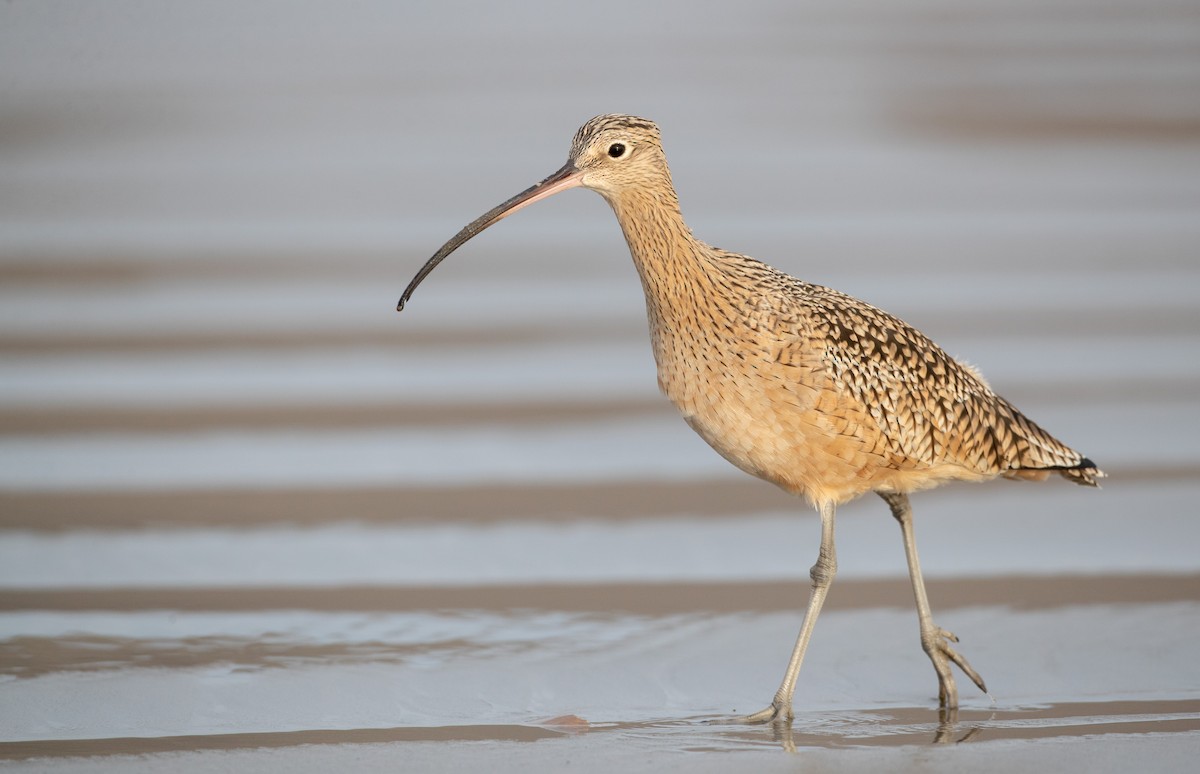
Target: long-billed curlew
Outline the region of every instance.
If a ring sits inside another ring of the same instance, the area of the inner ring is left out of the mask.
[[[883,497],[900,525],[918,614],[921,644],[937,671],[941,707],[957,708],[957,691],[950,664],[955,664],[986,694],[984,680],[950,644],[958,638],[933,623],[915,545],[908,494],[953,480],[982,481],[998,477],[1043,480],[1053,471],[1078,484],[1093,486],[1103,474],[1093,462],[1055,439],[994,393],[975,369],[959,362],[910,325],[854,297],[796,279],[754,259],[697,241],[683,220],[656,124],[630,115],[600,115],[586,122],[575,134],[567,163],[551,176],[492,209],[460,231],[428,260],[405,290],[396,308],[402,309],[419,283],[449,254],[484,229],[525,206],[566,189],[582,186],[600,193],[611,206],[622,229],[643,286],[660,387],[698,434],[736,467],[807,499],[820,513],[822,536],[807,611],[782,682],[770,706],[745,718],[750,722],[791,721],[796,679],[817,618],[837,569],[833,529],[836,507],[869,491]]]

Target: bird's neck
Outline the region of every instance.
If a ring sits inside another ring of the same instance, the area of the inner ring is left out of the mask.
[[[699,303],[712,292],[713,266],[707,258],[708,247],[694,238],[683,219],[675,192],[669,185],[659,188],[624,192],[608,199],[621,227],[643,285],[651,318],[671,317]]]

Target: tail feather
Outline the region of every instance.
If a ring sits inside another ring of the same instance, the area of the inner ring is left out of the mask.
[[[1106,477],[1105,473],[1097,468],[1091,460],[1086,458],[1081,458],[1077,464],[1069,465],[1034,466],[1013,468],[1002,473],[1005,478],[1017,480],[1038,481],[1044,481],[1053,473],[1057,473],[1068,480],[1080,485],[1098,487],[1098,479]]]
[[[1088,486],[1099,487],[1098,479],[1106,477],[1105,473],[1098,468],[1095,463],[1088,458],[1083,457],[1077,466],[1060,469],[1059,473],[1066,479],[1078,484]]]

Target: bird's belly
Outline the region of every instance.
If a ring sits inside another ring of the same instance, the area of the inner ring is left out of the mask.
[[[660,373],[660,385],[682,414],[685,420],[712,448],[740,470],[773,483],[816,504],[825,501],[843,502],[872,489],[871,480],[882,459],[870,453],[853,426],[842,426],[843,433],[836,433],[820,402],[820,390],[807,380],[795,378],[773,378],[769,375],[703,378],[706,373],[693,371],[690,379],[678,379],[678,372],[664,376]]]
[[[831,440],[818,428],[820,417],[800,415],[781,422],[777,418],[757,416],[737,416],[737,412],[684,413],[685,420],[711,447],[739,469],[777,485],[789,492],[806,498],[815,504],[827,501],[844,502],[874,488],[872,480],[879,466],[875,459],[868,459],[855,439]]]
[[[843,503],[870,491],[913,492],[951,480],[978,481],[993,477],[951,462],[923,464],[900,460],[887,447],[886,439],[868,415],[855,406],[848,406],[829,385],[809,386],[789,384],[783,392],[772,389],[770,382],[742,379],[735,388],[681,389],[666,382],[661,385],[688,423],[712,448],[741,470],[807,499],[816,507],[825,502]]]

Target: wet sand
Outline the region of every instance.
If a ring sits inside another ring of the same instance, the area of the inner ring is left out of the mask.
[[[933,706],[928,665],[913,643],[910,609],[872,596],[871,586],[848,581],[823,620],[794,726],[788,732],[732,724],[728,717],[757,707],[799,618],[795,611],[767,611],[761,601],[742,605],[722,586],[709,610],[694,609],[705,588],[634,588],[538,590],[527,608],[501,591],[464,600],[437,593],[406,611],[354,590],[300,602],[270,594],[239,593],[197,609],[147,594],[150,610],[102,612],[111,602],[92,597],[87,612],[62,617],[5,613],[6,625],[44,634],[10,638],[4,650],[9,673],[5,702],[26,710],[8,715],[0,756],[12,766],[24,760],[39,770],[244,767],[286,768],[299,760],[314,769],[338,761],[370,771],[390,767],[445,768],[491,763],[501,771],[567,765],[677,767],[698,752],[702,770],[782,765],[773,757],[786,750],[823,765],[944,769],[1046,764],[1072,755],[1093,767],[1098,756],[1152,755],[1150,768],[1177,771],[1200,735],[1200,702],[1175,671],[1191,662],[1196,632],[1195,580],[1133,579],[1130,585],[1169,601],[1109,594],[1113,584],[1086,579],[1093,592],[1119,601],[1081,602],[1054,580],[1038,579],[1013,589],[1046,593],[1029,609],[1004,603],[1006,580],[966,586],[981,597],[958,608],[942,583],[931,588],[945,622],[971,634],[964,645],[992,683],[993,697],[966,696],[960,713],[941,718]],[[738,589],[745,602],[763,595],[782,608],[785,589]],[[929,745],[964,745],[992,752],[937,752]],[[1146,628],[1152,626],[1154,659],[1143,658]],[[121,706],[121,713],[98,712],[101,706]]]
[[[321,6],[107,4],[89,15],[54,4],[10,4],[0,13],[0,363],[0,769],[7,771],[795,771],[1184,771],[1200,753],[1200,518],[1200,261],[1200,14],[1168,1],[958,5],[862,2],[610,6],[603,16],[536,3],[457,12],[378,2],[332,16]],[[920,648],[899,535],[883,504],[869,497],[838,512],[839,572],[799,681],[795,724],[785,731],[730,722],[770,700],[799,626],[819,530],[808,505],[733,470],[691,433],[656,392],[640,290],[612,214],[592,195],[557,197],[488,232],[443,265],[399,318],[394,300],[420,262],[472,217],[557,168],[578,122],[604,110],[643,112],[661,123],[685,212],[698,236],[872,301],[904,318],[986,373],[996,389],[1111,474],[1099,492],[1054,482],[951,486],[914,497],[918,537],[935,616],[988,681],[987,696],[960,679],[961,711],[938,714],[935,676]]]

